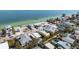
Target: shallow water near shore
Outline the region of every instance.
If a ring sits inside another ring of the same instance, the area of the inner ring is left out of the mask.
[[[13,26],[24,25],[32,24],[45,21],[48,19],[58,17],[63,13],[68,14],[66,15],[71,14],[78,12],[76,11],[78,10],[1,10],[0,13],[0,29],[2,29],[5,25],[9,25],[9,24]]]

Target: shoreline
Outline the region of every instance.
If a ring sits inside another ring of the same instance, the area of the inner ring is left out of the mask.
[[[60,14],[61,15],[54,16],[50,16],[41,18],[35,19],[27,19],[22,21],[10,23],[2,25],[0,25],[0,32],[2,28],[7,25],[11,25],[15,27],[17,27],[19,24],[20,26],[23,25],[33,24],[46,21],[48,19],[59,17],[62,15]],[[67,16],[70,15],[72,14],[67,14]]]
[[[59,17],[61,15],[57,16],[53,16],[45,17],[37,19],[29,19],[17,22],[10,23],[2,25],[0,25],[0,32],[2,28],[6,25],[11,25],[16,27],[16,26],[20,25],[24,25],[33,24],[46,21],[47,19]]]

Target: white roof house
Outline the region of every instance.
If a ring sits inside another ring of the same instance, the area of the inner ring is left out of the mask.
[[[5,43],[0,43],[0,49],[9,49],[8,42],[3,42]]]
[[[50,49],[54,49],[56,47],[54,45],[50,43],[46,43],[45,46],[46,46]]]
[[[65,17],[61,17],[61,18],[64,22],[66,19]]]
[[[33,24],[35,25],[39,25],[38,26],[42,24],[42,22],[38,23]]]
[[[13,34],[12,30],[12,26],[10,25],[6,25],[4,28],[7,34],[9,34],[7,33]]]
[[[57,26],[55,24],[49,25],[51,24],[47,25],[44,27],[44,30],[51,32],[53,32],[53,33],[57,30]]]
[[[62,20],[65,21],[67,20],[69,16],[64,16],[66,17],[61,17]]]
[[[63,22],[67,25],[74,26],[75,24],[74,23],[70,23],[68,20],[67,22]]]
[[[48,36],[50,36],[50,33],[48,33],[45,31],[37,31],[42,35],[43,35],[47,37]]]
[[[39,33],[35,32],[28,34],[33,38],[35,38],[38,42],[39,43],[42,41],[41,36]]]
[[[28,34],[34,38],[40,38],[42,36],[40,34],[36,32],[31,32],[33,33]]]
[[[79,30],[79,27],[76,27],[76,30]]]
[[[78,39],[79,41],[79,35],[77,34],[75,34],[76,39]]]
[[[75,40],[69,37],[65,37],[64,39],[63,37],[63,40],[69,43],[73,44]]]
[[[36,23],[33,25],[43,26],[49,23],[47,22],[38,22],[40,23]]]
[[[75,34],[79,35],[79,30],[75,30]]]
[[[12,28],[12,26],[11,25],[7,25],[3,28],[8,29]]]
[[[16,32],[20,32],[21,30],[21,28],[19,27],[14,27],[14,28]]]
[[[79,30],[75,30],[75,34],[74,34],[77,40],[78,38],[79,40]]]
[[[20,42],[22,46],[23,46],[30,42],[31,41],[33,40],[26,34],[21,34],[21,36],[20,34],[18,38],[20,39],[18,39]]]
[[[61,41],[60,41],[56,43],[60,44],[59,45],[66,49],[70,49],[71,47],[71,45],[69,43]]]
[[[42,26],[38,27],[37,31],[38,30],[39,31],[43,31],[43,27]]]
[[[66,35],[68,36],[62,38],[62,40],[63,40],[69,43],[73,44],[75,40],[71,38],[70,37],[71,34]]]

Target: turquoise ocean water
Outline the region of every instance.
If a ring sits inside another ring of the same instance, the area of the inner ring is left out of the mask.
[[[37,20],[41,18],[49,17],[50,16],[54,16],[61,15],[63,13],[68,14],[72,14],[78,12],[78,10],[0,10],[0,25],[6,24],[19,22],[24,21],[28,21],[28,20],[32,21],[34,20],[32,19]]]

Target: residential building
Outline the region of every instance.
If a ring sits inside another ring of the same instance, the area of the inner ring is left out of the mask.
[[[3,42],[5,43],[0,43],[0,49],[9,49],[8,42]]]
[[[70,39],[70,34],[66,35],[68,36],[62,38],[62,40],[63,40],[69,43],[73,44],[75,40],[71,38]]]
[[[54,24],[48,24],[50,25],[46,25],[44,28],[44,30],[51,33],[54,33],[59,30],[57,29],[58,27]]]
[[[22,34],[20,35],[16,38],[19,42],[20,42],[22,46],[24,46],[30,42],[31,41],[33,40],[26,34]]]
[[[46,43],[45,46],[46,46],[50,49],[54,49],[56,47],[54,45],[50,43]]]
[[[39,31],[37,32],[45,38],[49,38],[50,37],[50,33],[48,33],[45,31]]]

